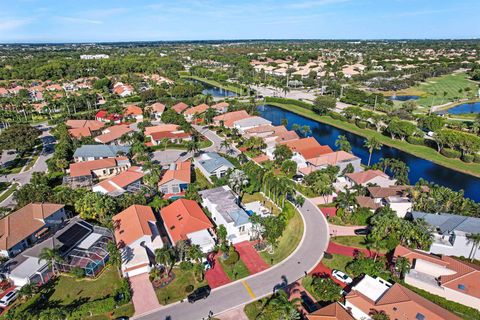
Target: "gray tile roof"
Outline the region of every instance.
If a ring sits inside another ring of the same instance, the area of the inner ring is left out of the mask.
[[[207,199],[212,203],[217,205],[216,209],[223,217],[227,223],[233,222],[235,226],[240,226],[249,222],[250,220],[248,215],[237,203],[237,198],[231,189],[225,186],[221,187],[200,191],[199,193],[203,198]]]
[[[470,217],[451,214],[443,213],[437,214],[414,211],[412,215],[414,219],[424,219],[428,224],[437,228],[443,233],[448,233],[454,231],[461,231],[465,233],[480,233],[480,218]]]
[[[236,167],[226,159],[220,156],[219,154],[215,153],[207,153],[203,156],[207,156],[211,159],[201,160],[197,161],[207,172],[212,173],[217,169],[223,166],[225,166],[228,168],[233,169]]]
[[[125,154],[128,154],[130,150],[130,146],[105,145],[84,145],[78,148],[77,148],[73,156],[76,157],[84,157],[82,158],[90,157],[105,158],[112,157],[116,157],[119,151]]]
[[[251,117],[235,121],[234,124],[234,125],[242,127],[251,127],[263,125],[268,125],[272,122],[261,117],[256,116],[252,116],[254,117]]]

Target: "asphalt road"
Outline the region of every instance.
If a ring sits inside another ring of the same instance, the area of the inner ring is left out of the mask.
[[[216,315],[268,295],[281,288],[299,279],[315,267],[322,258],[328,244],[329,235],[328,224],[320,210],[306,198],[305,204],[299,209],[303,218],[305,227],[302,240],[296,251],[285,260],[279,264],[262,272],[213,290],[208,298],[191,304],[187,302],[180,302],[160,308],[148,314],[140,315],[134,319],[151,320],[184,320],[207,319],[209,314]]]

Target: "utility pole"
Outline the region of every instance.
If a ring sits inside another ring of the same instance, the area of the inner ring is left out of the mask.
[[[376,108],[378,95],[375,95],[375,99],[373,111],[374,110],[375,112]]]

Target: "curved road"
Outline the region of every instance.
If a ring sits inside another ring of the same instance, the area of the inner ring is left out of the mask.
[[[134,319],[151,320],[190,320],[207,319],[209,314],[219,314],[223,312],[248,303],[270,294],[275,290],[283,287],[297,280],[313,269],[321,259],[328,245],[329,233],[328,224],[322,213],[313,203],[306,199],[305,203],[299,210],[304,221],[304,235],[297,249],[285,260],[279,264],[264,271],[213,290],[208,298],[191,304],[187,302],[180,302],[162,307],[148,314],[139,315]]]

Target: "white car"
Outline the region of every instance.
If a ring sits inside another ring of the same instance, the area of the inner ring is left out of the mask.
[[[333,270],[332,275],[334,278],[348,285],[349,283],[350,285],[353,281],[352,278],[347,275],[343,272],[339,270]]]
[[[19,290],[15,289],[9,292],[4,296],[0,299],[0,307],[5,307],[9,305],[18,298],[18,291]]]

